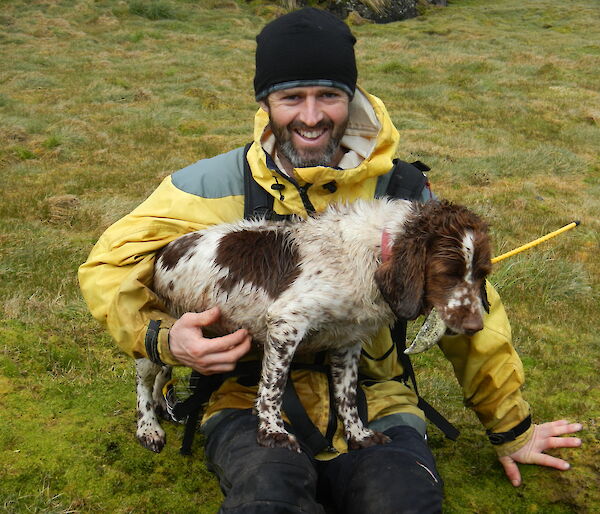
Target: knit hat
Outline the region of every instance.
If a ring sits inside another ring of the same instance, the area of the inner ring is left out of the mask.
[[[262,100],[274,91],[301,86],[326,86],[339,88],[344,91],[352,98],[356,89],[357,71],[353,46],[356,40],[346,24],[329,12],[315,8],[304,8],[283,16],[267,24],[257,37],[256,66],[254,85],[256,100]]]

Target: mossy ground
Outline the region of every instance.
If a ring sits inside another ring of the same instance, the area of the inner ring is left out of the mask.
[[[9,512],[216,512],[221,498],[218,485],[203,463],[201,444],[191,460],[178,455],[181,427],[166,425],[170,443],[159,456],[142,449],[135,440],[133,366],[89,315],[78,291],[75,271],[104,229],[146,197],[166,174],[195,161],[248,142],[255,108],[252,92],[254,38],[259,28],[282,9],[264,2],[157,0],[146,2],[102,0],[3,0],[0,15],[0,299],[0,407],[0,507]],[[427,8],[421,17],[399,23],[355,26],[361,85],[384,100],[401,135],[399,157],[427,162],[436,194],[471,206],[491,221],[497,255],[578,218],[583,225],[541,247],[497,265],[492,280],[500,290],[513,325],[515,345],[523,359],[527,378],[525,393],[537,422],[564,417],[584,423],[583,449],[557,452],[574,466],[568,473],[523,466],[524,485],[515,491],[505,478],[474,416],[462,406],[462,398],[449,367],[437,351],[415,359],[423,394],[459,426],[464,434],[457,443],[448,442],[432,428],[430,441],[446,483],[446,512],[596,512],[600,507],[599,283],[600,149],[600,32],[598,3],[592,0],[558,1],[460,0],[443,9]]]

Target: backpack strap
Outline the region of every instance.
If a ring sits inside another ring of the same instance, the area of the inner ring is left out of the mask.
[[[247,158],[247,154],[252,143],[248,143],[244,148],[243,159],[244,195],[244,219],[249,219],[263,215],[268,215],[273,209],[274,198],[263,189],[254,179],[250,170]]]
[[[428,180],[424,172],[429,171],[429,167],[420,161],[410,163],[397,159],[393,159],[394,166],[390,173],[390,177],[385,194],[390,197],[396,199],[403,199],[417,201],[421,199],[423,190],[428,184]]]
[[[443,432],[446,437],[454,441],[458,438],[460,431],[419,394],[415,373],[409,355],[405,354],[406,344],[406,336],[407,324],[406,320],[400,320],[395,323],[391,330],[391,336],[396,346],[398,359],[403,367],[403,375],[395,378],[408,385],[409,379],[418,400],[417,406],[423,411],[427,419]]]
[[[331,444],[326,437],[321,434],[308,415],[299,398],[291,376],[288,376],[284,390],[282,402],[282,407],[289,420],[295,434],[296,434],[301,445],[309,448],[313,455],[317,454],[331,446]]]
[[[181,420],[185,419],[185,428],[180,454],[185,455],[192,455],[192,446],[200,415],[203,409],[203,405],[209,400],[211,394],[221,386],[226,376],[218,374],[212,375],[203,375],[196,371],[192,371],[189,381],[190,389],[195,392],[184,401],[175,403],[170,413],[173,418],[177,420]]]
[[[254,178],[248,162],[247,155],[252,143],[248,143],[244,148],[243,157],[244,196],[244,219],[263,218],[274,221],[286,220],[292,217],[288,215],[282,215],[275,213],[273,208],[274,202],[274,197],[258,184]]]

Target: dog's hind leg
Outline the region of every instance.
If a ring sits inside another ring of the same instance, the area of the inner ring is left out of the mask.
[[[330,352],[331,369],[334,398],[338,415],[342,421],[346,438],[348,442],[348,446],[351,450],[368,447],[389,442],[391,440],[385,435],[366,428],[359,416],[357,404],[358,370],[358,362],[361,350],[361,344],[351,346],[336,350]]]
[[[136,360],[136,383],[137,405],[137,427],[136,436],[140,443],[146,448],[157,453],[163,449],[166,441],[166,435],[157,418],[153,396],[153,391],[155,384],[155,380],[161,371],[161,366],[153,363],[149,360],[145,358],[140,358]]]
[[[266,345],[264,347],[264,354],[256,404],[256,410],[259,421],[257,435],[257,440],[260,445],[273,448],[285,448],[298,452],[302,451],[295,437],[286,431],[281,415],[281,409],[284,389],[288,378],[291,362],[296,349],[304,334],[291,323],[283,319],[270,319]]]

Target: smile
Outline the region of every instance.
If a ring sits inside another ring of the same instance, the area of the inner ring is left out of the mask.
[[[328,128],[318,128],[314,129],[296,129],[292,132],[297,136],[301,143],[312,145],[315,144],[320,145],[324,143],[326,138],[329,133]]]
[[[327,130],[325,129],[321,129],[317,130],[298,130],[295,132],[305,139],[307,139],[312,140],[317,139],[324,134]]]

